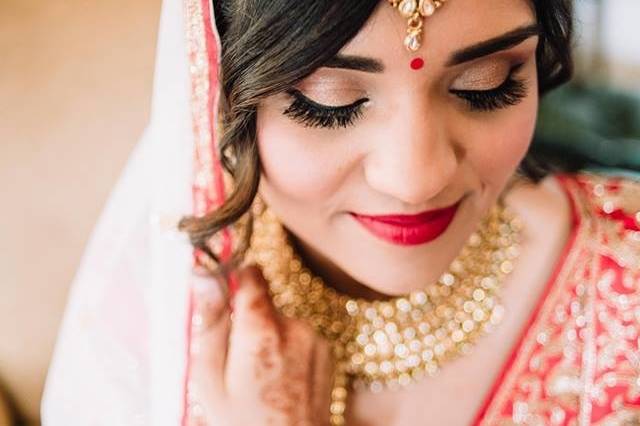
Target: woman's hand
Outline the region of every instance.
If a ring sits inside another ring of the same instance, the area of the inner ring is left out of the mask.
[[[196,294],[191,356],[190,392],[197,404],[192,409],[191,424],[213,426],[328,425],[332,371],[333,366],[329,344],[321,338],[305,323],[281,316],[273,306],[267,290],[268,285],[257,267],[252,266],[238,272],[239,288],[234,300],[233,314],[214,279],[210,277],[196,277]]]

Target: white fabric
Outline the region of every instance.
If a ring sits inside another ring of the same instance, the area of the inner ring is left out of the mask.
[[[72,287],[46,383],[42,406],[43,425],[50,425],[179,425],[182,413],[189,283],[192,263],[192,249],[185,235],[178,233],[174,227],[177,219],[192,212],[192,195],[193,139],[190,111],[190,87],[182,2],[178,0],[165,0],[162,13],[151,121],[110,198],[89,243]]]

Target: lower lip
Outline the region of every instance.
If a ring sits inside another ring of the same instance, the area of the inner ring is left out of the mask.
[[[459,203],[451,207],[431,212],[419,219],[413,218],[400,219],[396,218],[382,218],[367,216],[362,216],[352,213],[352,216],[370,232],[375,236],[397,245],[406,246],[414,246],[428,243],[436,239],[444,233],[452,222],[459,207]]]

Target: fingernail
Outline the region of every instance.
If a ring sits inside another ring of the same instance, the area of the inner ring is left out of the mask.
[[[217,279],[210,275],[206,276],[200,276],[195,273],[192,277],[192,288],[196,296],[207,301],[224,299],[225,295]]]
[[[203,277],[211,276],[211,272],[203,266],[199,264],[195,264],[192,269],[195,275]]]
[[[191,326],[194,333],[198,334],[207,330],[212,324],[216,322],[225,310],[225,306],[227,303],[226,296],[222,290],[217,279],[210,275],[202,276],[194,269],[191,279],[191,287],[193,294],[193,309],[191,319]]]

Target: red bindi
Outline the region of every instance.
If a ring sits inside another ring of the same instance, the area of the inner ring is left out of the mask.
[[[421,69],[424,65],[424,60],[421,58],[415,58],[411,61],[410,65],[413,70],[417,70]]]

